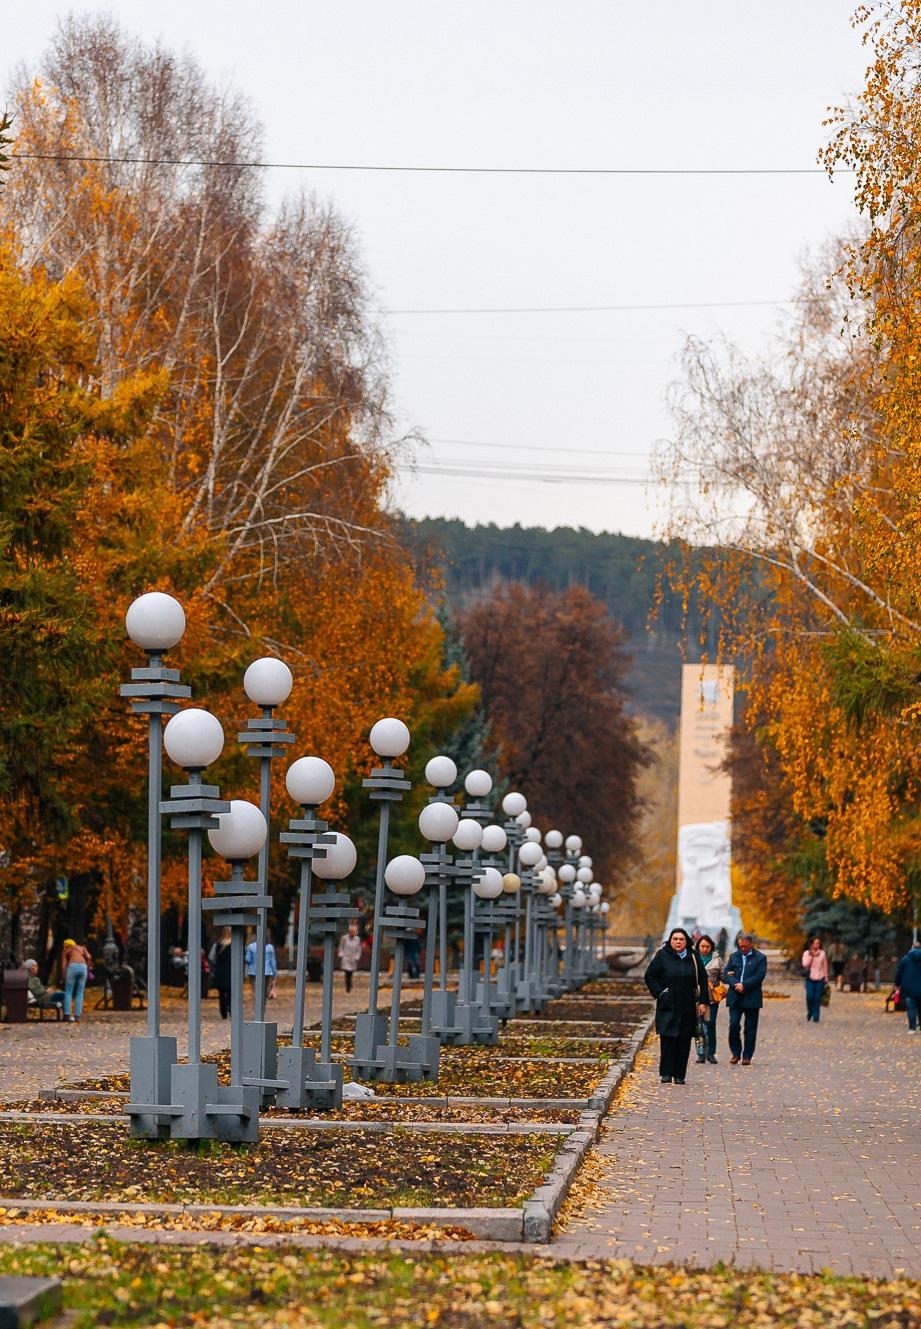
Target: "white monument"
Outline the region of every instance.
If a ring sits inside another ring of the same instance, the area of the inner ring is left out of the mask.
[[[738,909],[732,905],[730,865],[731,857],[730,822],[731,778],[723,768],[733,714],[733,668],[698,664],[683,666],[679,755],[679,794],[676,890],[671,905],[666,930],[682,925],[692,931],[695,926],[715,939],[724,927],[731,943],[742,924]]]

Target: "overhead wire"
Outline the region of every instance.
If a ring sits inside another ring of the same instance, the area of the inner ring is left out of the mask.
[[[297,170],[386,173],[577,176],[822,176],[829,178],[839,174],[854,174],[854,168],[835,167],[831,172],[822,166],[802,167],[603,167],[501,166],[428,164],[305,162],[255,160],[245,161],[124,155],[60,153],[12,152],[12,159],[105,164],[147,165],[180,167],[191,166],[228,169]]]

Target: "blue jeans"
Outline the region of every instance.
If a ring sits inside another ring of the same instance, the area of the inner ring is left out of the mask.
[[[913,1030],[917,1027],[919,1015],[919,998],[905,994],[905,999],[909,1028]]]
[[[819,1023],[821,1008],[821,1000],[825,986],[825,980],[806,978],[805,983],[807,1018]]]
[[[84,991],[88,974],[88,966],[84,963],[69,963],[65,975],[64,998],[64,1011],[66,1016],[73,1014],[78,1018],[82,1015],[84,996]]]

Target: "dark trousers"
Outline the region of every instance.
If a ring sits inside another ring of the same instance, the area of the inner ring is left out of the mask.
[[[756,1044],[760,1009],[744,1010],[738,1006],[729,1008],[729,1022],[728,1041],[731,1054],[744,1060],[752,1060]],[[744,1041],[741,1027],[744,1016]]]
[[[660,1036],[660,1059],[659,1072],[661,1077],[684,1079],[686,1075],[692,1041],[692,1035],[674,1037]]]
[[[719,1007],[719,1003],[711,1003],[709,1009],[709,1014],[707,1022],[707,1055],[715,1056],[716,1052],[716,1024]]]
[[[807,978],[805,982],[805,987],[807,1014],[808,1019],[819,1023],[821,1010],[821,1000],[825,986],[825,979],[819,979],[815,980]]]
[[[231,990],[226,987],[220,986],[217,988],[219,1003],[220,1016],[225,1019],[229,1017],[231,1000]]]
[[[343,970],[345,987],[345,991],[348,993],[352,991],[353,979],[353,971],[349,970]]]

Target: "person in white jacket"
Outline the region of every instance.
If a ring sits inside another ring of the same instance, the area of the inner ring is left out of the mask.
[[[358,920],[351,920],[348,925],[348,932],[341,937],[337,951],[340,967],[344,975],[346,992],[351,992],[354,972],[358,969],[362,953],[362,941],[358,934]]]

